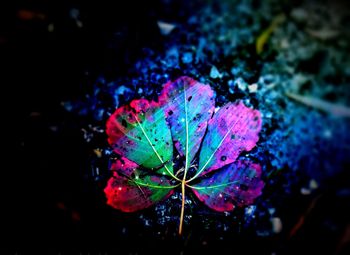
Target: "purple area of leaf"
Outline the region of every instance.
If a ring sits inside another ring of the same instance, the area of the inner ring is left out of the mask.
[[[209,85],[203,84],[189,77],[181,77],[173,82],[169,82],[165,85],[159,98],[159,100],[165,112],[175,146],[182,157],[186,152],[186,144],[188,137],[190,138],[188,142],[188,154],[187,152],[188,161],[191,163],[199,148],[207,127],[207,124],[214,111],[214,93]]]
[[[248,161],[238,161],[225,166],[221,169],[217,171],[209,178],[202,178],[200,182],[193,189],[193,191],[199,199],[201,201],[209,207],[217,211],[231,211],[237,206],[243,206],[253,203],[254,199],[260,195],[264,184],[261,180],[261,169],[260,165],[252,163]]]
[[[199,169],[202,169],[201,175],[220,168],[235,161],[242,151],[249,151],[255,146],[259,138],[258,134],[259,134],[261,127],[261,116],[259,111],[247,107],[240,101],[236,103],[229,103],[220,108],[209,121],[208,130],[203,143],[199,158]]]

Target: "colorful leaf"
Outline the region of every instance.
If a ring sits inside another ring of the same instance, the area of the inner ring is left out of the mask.
[[[191,188],[199,199],[212,209],[218,211],[228,211],[233,210],[235,206],[241,206],[249,204],[260,194],[264,183],[260,180],[261,170],[259,165],[244,161],[235,162],[241,152],[251,150],[256,144],[261,126],[261,117],[259,111],[246,107],[242,102],[226,104],[213,115],[214,109],[214,93],[211,88],[188,77],[181,77],[176,80],[165,85],[159,97],[159,103],[151,102],[144,99],[134,100],[128,105],[118,108],[110,117],[107,122],[107,128],[108,142],[120,157],[115,160],[111,167],[114,175],[108,182],[105,192],[108,204],[117,209],[126,212],[132,212],[146,208],[169,196],[177,186],[181,186],[182,202],[179,230],[181,235],[184,216],[186,187]],[[173,174],[173,142],[180,155],[184,157],[184,165],[174,170],[178,173],[183,172],[181,179]],[[186,174],[192,163],[197,162],[193,159],[199,153],[199,165],[193,177],[188,178]],[[191,184],[195,179],[197,184]],[[211,176],[205,178],[206,173]]]
[[[210,119],[214,111],[214,93],[210,87],[210,86],[202,84],[188,77],[181,77],[173,82],[168,82],[164,87],[159,98],[160,103],[163,107],[167,117],[167,121],[170,127],[173,141],[178,151],[182,156],[185,155],[187,164],[184,168],[187,170],[199,148],[207,127],[208,120]]]
[[[108,141],[113,148],[115,152],[133,161],[139,165],[148,168],[158,168],[164,165],[164,163],[172,160],[173,148],[170,131],[166,123],[164,112],[153,102],[149,102],[145,99],[133,100],[130,104],[119,108],[111,115],[107,122],[107,127],[106,132],[108,136]],[[166,173],[171,176],[172,174],[166,166]]]
[[[159,201],[169,196],[173,191],[174,186],[170,185],[169,181],[163,177],[157,176],[145,176],[141,178],[137,175],[133,178],[129,178],[125,176],[115,173],[113,177],[110,178],[104,191],[106,195],[107,199],[107,204],[111,206],[116,209],[120,210],[124,212],[132,212],[147,208]]]
[[[261,128],[261,116],[259,111],[247,107],[241,102],[236,103],[229,103],[223,106],[213,117],[209,122],[208,127],[208,131],[203,142],[199,157],[199,170],[193,179],[199,176],[201,176],[211,171],[222,167],[235,161],[241,152],[251,150],[256,144],[258,140],[258,134]]]
[[[247,205],[253,203],[254,199],[260,195],[264,184],[260,179],[261,173],[261,169],[260,165],[252,163],[248,161],[236,161],[236,162],[225,166],[221,169],[213,173],[212,177],[201,179],[200,183],[194,186],[191,186],[193,191],[200,201],[201,201],[214,210],[222,212],[225,211],[232,211],[237,206]]]

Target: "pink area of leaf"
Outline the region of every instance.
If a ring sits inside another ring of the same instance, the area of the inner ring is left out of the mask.
[[[199,158],[199,169],[203,170],[201,176],[212,171],[220,168],[235,161],[239,155],[244,151],[250,151],[256,144],[258,140],[262,122],[260,112],[246,106],[240,101],[236,103],[229,103],[220,108],[219,111],[214,114],[213,118],[209,121],[207,134],[204,139]]]
[[[115,111],[110,117],[107,121],[106,128],[106,132],[108,136],[108,140],[109,144],[113,147],[117,153],[123,153],[117,148],[115,148],[115,145],[122,142],[121,138],[122,140],[129,131],[128,128],[128,124],[133,125],[137,124],[137,119],[138,114],[146,112],[151,108],[155,106],[155,103],[149,101],[145,99],[132,100],[129,105],[123,106],[115,110]]]
[[[206,130],[208,121],[211,117],[214,111],[214,93],[210,86],[201,83],[189,77],[180,77],[174,81],[166,83],[159,97],[159,102],[163,108],[167,117],[167,121],[170,127],[173,141],[180,155],[186,155],[186,144],[187,138],[189,138],[187,155],[189,163],[192,161],[200,146],[201,142]]]
[[[153,101],[149,101],[145,99],[137,99],[139,100],[134,100],[130,102],[130,107],[134,110],[136,114],[140,113],[145,112],[150,108],[153,108],[158,106],[158,104],[157,103]]]
[[[122,157],[117,159],[112,163],[112,164],[110,168],[111,171],[116,171],[118,174],[118,172],[130,177],[138,167],[138,165],[134,162],[124,157]]]
[[[210,177],[206,178],[202,178],[200,182],[193,189],[193,191],[200,201],[201,201],[209,207],[216,211],[222,212],[227,211],[232,211],[236,206],[240,207],[241,206],[252,204],[257,197],[261,194],[264,184],[260,178],[261,176],[261,169],[260,165],[252,163],[248,161],[235,161],[237,162],[225,166],[221,169],[217,171]]]
[[[131,160],[140,165],[150,168],[159,167],[165,162],[171,159],[173,147],[169,128],[167,126],[164,113],[157,103],[143,99],[134,100],[128,105],[123,106],[117,109],[109,118],[106,125],[106,131],[109,143],[115,152],[130,160]],[[158,156],[155,152],[155,149],[158,153]]]
[[[120,210],[124,212],[133,212],[147,208],[158,202],[163,199],[167,198],[173,191],[170,189],[157,189],[145,186],[138,183],[116,173],[109,179],[107,185],[104,190],[107,200],[107,204],[111,206],[116,209]],[[160,180],[160,177],[154,177],[152,181],[145,182],[149,184],[159,185],[160,183],[169,185],[169,182],[164,179]]]

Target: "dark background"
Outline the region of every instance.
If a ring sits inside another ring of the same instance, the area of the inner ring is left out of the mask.
[[[93,90],[93,82],[102,74],[108,80],[128,75],[128,71],[147,47],[163,51],[164,39],[157,25],[157,20],[184,22],[203,4],[199,1],[102,1],[89,4],[84,1],[18,1],[0,8],[0,43],[3,66],[3,103],[8,99],[3,108],[6,112],[4,122],[11,130],[4,135],[12,141],[7,150],[5,162],[9,161],[9,166],[4,167],[4,218],[6,246],[10,254],[25,254],[31,251],[43,251],[48,254],[73,251],[77,254],[91,252],[114,254],[121,252],[136,254],[147,252],[169,254],[224,250],[228,255],[240,251],[245,253],[282,254],[346,254],[344,242],[349,242],[349,194],[339,198],[337,191],[344,188],[347,193],[349,173],[343,172],[329,179],[327,188],[320,198],[316,195],[311,199],[290,196],[285,199],[286,228],[290,230],[298,223],[300,215],[310,207],[315,209],[306,218],[302,230],[291,239],[287,230],[279,236],[259,237],[248,231],[241,235],[236,233],[219,241],[207,231],[205,240],[196,228],[201,222],[194,222],[191,236],[154,238],[153,231],[141,229],[136,217],[116,212],[105,205],[103,190],[105,180],[97,181],[89,177],[90,161],[92,145],[87,145],[81,130],[89,121],[65,110],[62,106],[63,101],[76,100]],[[336,221],[337,228],[327,227],[327,221]],[[292,1],[285,6],[298,5],[300,1]],[[131,228],[125,235],[122,225]],[[75,18],[73,9],[79,11],[79,18]],[[47,30],[51,23],[54,27],[53,33]],[[77,26],[77,19],[83,23],[83,27]],[[347,164],[344,169],[350,170]]]

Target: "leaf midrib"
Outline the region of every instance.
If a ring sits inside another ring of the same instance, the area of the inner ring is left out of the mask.
[[[189,151],[189,139],[188,122],[188,117],[187,100],[187,96],[186,92],[185,83],[183,85],[184,95],[185,113],[185,121],[186,137],[185,154],[185,165],[183,181],[186,181],[186,177],[188,169],[189,154],[188,149]]]

